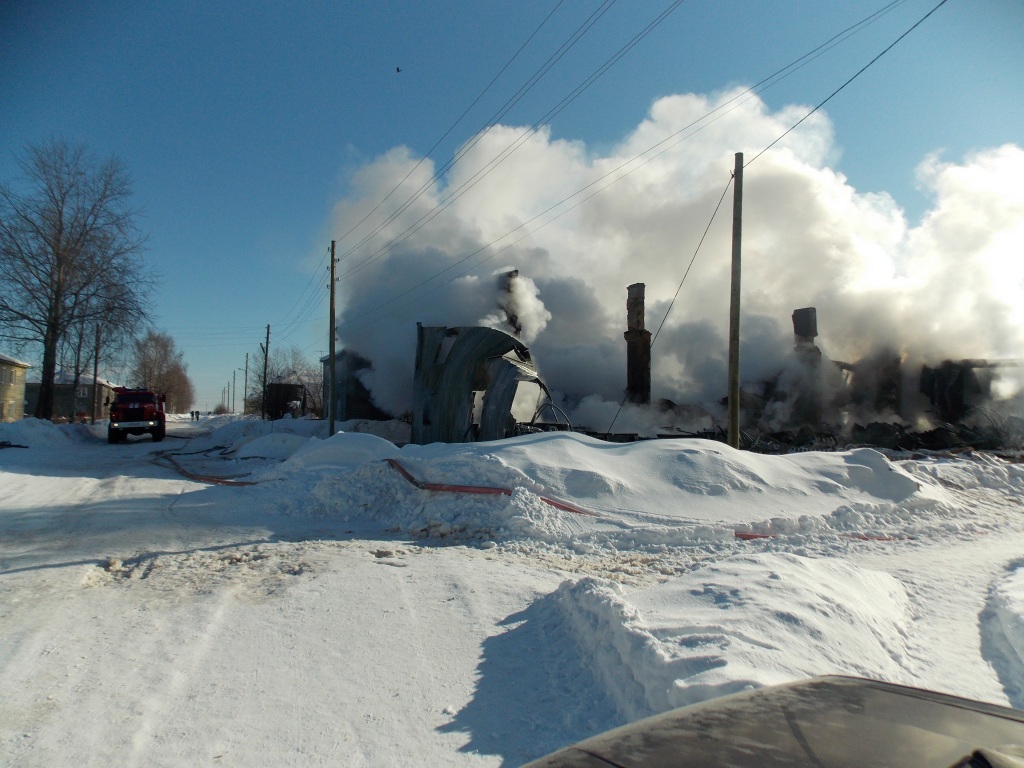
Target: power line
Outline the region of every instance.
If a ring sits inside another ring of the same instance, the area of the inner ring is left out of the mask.
[[[729,188],[734,179],[731,175],[729,181],[725,186],[721,196],[696,247],[694,252],[669,305],[658,327],[651,340],[652,349],[673,308],[674,304],[704,242],[712,224],[717,216]]]
[[[560,0],[512,56],[470,104],[404,177],[373,208],[337,239],[343,240],[347,237],[361,225],[387,201],[395,193],[450,134],[516,59],[562,5],[565,0]],[[340,257],[339,261],[345,258],[369,238],[363,240]],[[378,227],[369,237],[380,231]],[[439,174],[435,172],[434,179],[439,178]],[[388,221],[393,220],[390,216]],[[445,168],[451,167],[447,164]],[[442,170],[440,174],[446,172]]]
[[[790,76],[808,63],[876,21],[907,0],[895,0],[838,33],[810,51],[709,112],[630,159],[498,238],[408,289],[364,313],[363,318],[408,295],[483,252],[592,187],[626,168],[661,146],[660,150],[606,185],[530,232],[425,293],[422,298],[483,264],[598,194],[740,106],[751,98]],[[398,239],[383,246],[365,262],[348,272],[346,276],[356,273],[367,264],[380,258],[440,213],[439,206],[449,207],[455,199],[449,198],[400,235]],[[683,0],[679,0],[667,9],[639,35],[645,35]],[[724,110],[723,114],[709,120],[715,114]],[[677,136],[677,141],[668,143]],[[354,328],[363,327],[362,323]],[[428,215],[430,219],[423,221]]]
[[[827,97],[762,150],[743,166],[747,167],[816,112],[836,95],[845,88],[877,61],[906,37],[949,0],[941,0],[938,4],[902,34],[892,43],[872,59]]]
[[[329,248],[327,248],[319,263],[312,273],[309,280],[293,306],[281,319],[279,323],[285,323],[288,317],[303,300],[306,294],[310,289],[313,284],[317,274],[326,260],[329,253]]]
[[[533,86],[540,79],[535,72],[528,81],[529,87],[525,85],[520,87],[517,93],[522,94],[514,102],[506,101],[506,106],[493,115],[490,119],[484,122],[483,126],[476,131],[472,140],[466,145],[460,148],[458,152],[438,169],[429,180],[422,185],[397,209],[387,216],[383,222],[367,235],[343,254],[340,260],[348,257],[378,234],[389,224],[410,207],[412,203],[419,199],[430,186],[444,175],[449,170],[480,141],[482,137],[493,124],[497,120],[504,116],[511,107],[529,91]],[[414,167],[392,191],[388,197],[420,166],[427,156],[419,160]],[[554,12],[552,11],[530,37],[527,41],[527,43],[537,34]],[[502,69],[499,75],[505,70],[520,53],[526,44],[523,45]],[[497,78],[497,75],[487,87],[477,98],[473,103],[475,105]],[[572,37],[578,37],[582,25]],[[605,5],[608,5],[615,0],[605,0]],[[441,140],[437,141],[431,151],[437,147]],[[454,125],[445,134],[446,137],[451,131]],[[361,223],[368,217],[364,217],[360,222]],[[374,209],[375,210],[381,206],[377,205]],[[468,109],[462,114],[465,115]],[[594,17],[593,13],[590,18]],[[565,45],[563,42],[563,49]],[[430,152],[426,154],[429,156]]]
[[[727,193],[734,180],[731,175],[716,206],[695,249],[693,254],[673,297],[659,325],[650,342],[650,347],[653,347],[673,308],[675,302],[713,223],[716,218]],[[619,403],[618,408],[606,432],[610,434],[628,396],[628,391]]]
[[[758,93],[771,86],[780,80],[790,75],[795,70],[800,68],[819,56],[826,50],[837,45],[865,25],[874,21],[879,17],[906,0],[895,0],[863,20],[834,36],[820,46],[791,64],[766,78],[761,81],[755,86],[722,105],[685,127],[631,159],[627,161],[608,173],[552,206],[509,232],[493,241],[489,244],[479,249],[468,256],[412,287],[408,290],[400,294],[370,310],[364,316],[364,317],[371,313],[378,311],[424,286],[433,280],[461,264],[462,264],[490,248],[499,242],[533,222],[549,213],[578,195],[597,184],[631,164],[655,149],[665,144],[671,139],[679,136],[702,121],[719,111],[732,102],[746,95],[751,99],[753,94]],[[553,221],[578,207],[589,200],[594,196],[631,173],[635,170],[658,156],[687,138],[693,135],[693,132],[682,137],[676,142],[665,147],[658,153],[646,159],[643,163],[632,169],[624,173],[619,177],[600,189],[554,217],[539,227],[524,235],[513,242],[507,245],[488,257],[474,264],[466,270],[444,282],[436,286],[425,294],[424,296],[437,290],[444,285],[474,269],[508,249]],[[672,10],[680,4],[683,0],[678,0],[672,4],[644,30],[636,36],[615,55],[606,61],[605,65],[592,73],[591,76],[560,102],[556,107],[549,111],[543,120],[557,113],[571,102],[586,87],[609,67],[613,64],[632,47],[636,45],[639,41],[644,36]],[[858,76],[905,37],[947,1],[943,0],[939,4],[914,25],[900,36],[897,40],[879,54],[835,91],[788,130],[751,160],[746,164],[748,165],[756,159],[804,121],[812,114],[823,106],[828,101],[844,88]],[[321,293],[320,298],[320,302],[316,304],[313,303],[317,297],[315,293],[306,298],[306,302],[298,312],[295,320],[286,325],[290,327],[308,322],[314,322],[317,320],[312,320],[306,321],[302,319],[317,308],[322,303],[323,297]],[[239,329],[235,331],[224,330],[212,331],[198,331],[191,335],[199,335],[200,333],[207,339],[212,335],[222,336],[226,335],[233,336],[237,336],[244,334],[251,338],[251,334],[256,330],[262,330],[255,327],[249,328]],[[435,207],[436,213],[419,226],[423,226],[431,220],[445,208],[451,205],[457,197],[449,197],[443,202],[444,207],[439,210]],[[415,233],[421,227],[416,227],[413,231],[408,233],[402,240],[392,242],[388,245],[387,250],[391,249],[408,237]],[[293,306],[285,316],[286,318],[292,313],[302,300],[302,295],[301,293],[299,298]],[[229,342],[225,341],[224,343],[207,345],[197,345],[205,347],[227,346]],[[459,197],[467,191],[472,185],[469,188],[457,190]],[[459,121],[456,121],[444,136],[447,136]],[[514,142],[510,147],[513,149],[519,145]],[[529,137],[532,132],[527,132],[524,136]],[[512,152],[507,152],[503,157],[507,157]],[[190,335],[187,331],[183,336],[187,337]],[[308,283],[303,293],[310,287]],[[491,167],[497,164],[492,161]],[[351,270],[348,274],[352,274],[355,270]],[[702,130],[705,125],[696,130]],[[317,275],[314,271],[313,279]],[[539,125],[541,120],[534,124]],[[478,97],[474,104],[478,101],[480,97]],[[440,139],[435,146],[440,143]],[[549,19],[551,14],[545,20]],[[501,158],[502,154],[497,157]]]
[[[566,96],[473,175],[394,239],[385,244],[343,275],[348,277],[377,261],[432,221],[494,170],[535,134],[540,126],[555,117],[602,76],[656,27],[685,0],[675,0],[668,7],[600,66],[589,75]],[[443,169],[433,178],[424,184],[417,193],[406,205],[360,243],[357,248],[366,242],[407,208],[443,173]],[[462,156],[463,152],[444,168],[449,167]],[[479,134],[470,145],[481,139],[484,134]]]

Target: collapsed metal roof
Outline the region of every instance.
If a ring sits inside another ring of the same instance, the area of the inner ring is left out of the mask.
[[[418,444],[437,442],[451,443],[495,440],[514,435],[516,425],[511,410],[519,382],[532,382],[544,389],[525,345],[509,333],[486,327],[424,327],[418,323],[413,405],[412,442]],[[483,393],[479,418],[474,424],[474,407],[477,392]]]

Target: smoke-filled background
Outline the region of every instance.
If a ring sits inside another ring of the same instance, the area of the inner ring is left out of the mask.
[[[465,156],[438,180],[433,163],[400,146],[359,168],[351,181],[352,194],[336,204],[331,229],[351,233],[341,244],[338,334],[342,345],[371,359],[374,371],[364,378],[378,405],[395,415],[410,410],[417,321],[427,326],[489,325],[513,332],[506,319],[514,314],[541,374],[561,405],[593,429],[606,429],[622,399],[626,380],[625,348],[626,286],[646,283],[646,329],[657,333],[652,349],[652,399],[700,405],[715,417],[726,390],[732,203],[729,181],[736,151],[744,152],[741,374],[744,390],[781,373],[793,360],[793,309],[817,307],[819,346],[827,358],[852,362],[892,350],[915,375],[921,364],[961,358],[1022,359],[1024,352],[1024,152],[1018,145],[980,148],[966,157],[920,157],[918,183],[932,198],[930,210],[911,227],[898,203],[883,190],[856,190],[832,168],[841,153],[826,113],[818,111],[766,153],[757,155],[810,110],[805,104],[770,112],[763,102],[737,90],[713,95],[683,94],[657,99],[645,120],[614,146],[599,151],[575,141],[554,140],[543,130],[535,132],[499,165],[493,162],[529,132],[523,127],[498,125],[466,145]],[[1010,401],[1020,390],[1020,369],[1004,368],[999,372],[993,392]],[[720,200],[721,205],[667,319],[665,314]],[[619,425],[666,418],[629,408]],[[378,232],[373,229],[422,187],[423,193]],[[372,209],[398,185],[383,207]]]

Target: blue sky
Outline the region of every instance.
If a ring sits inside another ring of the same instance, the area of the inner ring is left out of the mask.
[[[601,0],[553,0],[338,3],[51,2],[10,0],[0,5],[0,178],[9,183],[18,175],[14,157],[28,143],[55,136],[83,143],[97,156],[120,156],[134,177],[141,226],[149,235],[147,259],[163,279],[152,298],[154,326],[176,338],[198,389],[198,406],[211,409],[271,324],[271,345],[295,345],[313,359],[327,350],[326,289],[311,297],[308,287],[326,283],[324,256],[332,237],[341,237],[331,210],[351,192],[351,175],[392,148],[404,145],[419,157],[442,138],[432,157],[438,166],[451,157],[596,9]],[[888,192],[913,223],[929,210],[930,200],[915,184],[915,168],[931,152],[956,161],[974,149],[1024,143],[1024,4],[1017,0],[951,0],[824,107],[835,133],[830,163],[859,193]],[[881,0],[685,1],[601,78],[550,121],[551,138],[583,142],[592,154],[616,144],[642,121],[656,98],[679,93],[709,94],[759,81],[887,4]],[[531,125],[670,4],[667,0],[618,0],[501,121],[509,125]],[[937,0],[906,0],[863,31],[762,94],[768,108],[818,104],[937,4]],[[458,125],[441,138],[550,13],[550,19]]]

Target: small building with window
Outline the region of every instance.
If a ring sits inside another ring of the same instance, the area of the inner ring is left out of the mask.
[[[0,353],[0,422],[13,422],[22,419],[25,413],[26,383],[26,374],[31,365]]]
[[[51,420],[55,422],[87,422],[93,417],[93,378],[91,374],[81,373],[76,384],[72,372],[58,369],[55,376],[53,408]],[[113,396],[114,384],[99,377],[96,395],[95,418],[101,420],[106,418],[106,404]],[[25,391],[26,413],[33,416],[38,401],[41,384],[37,381],[26,384]]]

